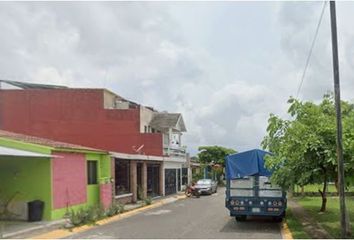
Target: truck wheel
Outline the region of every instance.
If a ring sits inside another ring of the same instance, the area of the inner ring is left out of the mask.
[[[239,222],[244,221],[245,221],[247,217],[246,215],[241,215],[239,216],[235,216],[236,221],[241,221]]]
[[[276,222],[282,222],[283,218],[284,217],[280,216],[278,217],[273,217],[273,220]]]

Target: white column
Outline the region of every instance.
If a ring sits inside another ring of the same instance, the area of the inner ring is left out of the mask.
[[[168,139],[168,156],[170,156],[170,150],[172,135],[172,128],[169,128]]]

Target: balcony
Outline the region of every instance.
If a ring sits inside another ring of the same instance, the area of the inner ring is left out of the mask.
[[[186,146],[181,146],[183,147],[178,146],[168,145],[164,145],[163,150],[163,152],[165,156],[176,157],[185,158],[186,156]]]

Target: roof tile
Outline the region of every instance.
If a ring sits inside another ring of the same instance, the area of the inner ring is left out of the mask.
[[[36,144],[62,149],[69,149],[93,151],[106,152],[106,151],[83,146],[74,144],[66,143],[58,141],[51,140],[49,139],[32,136],[17,133],[1,130],[0,131],[0,137],[2,137],[18,141],[20,141],[28,143]]]

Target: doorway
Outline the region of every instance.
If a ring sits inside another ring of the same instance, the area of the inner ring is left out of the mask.
[[[165,195],[168,195],[176,193],[176,169],[165,169]]]
[[[153,198],[154,197],[159,196],[159,192],[160,172],[160,165],[158,164],[147,164],[147,194],[148,196]]]

